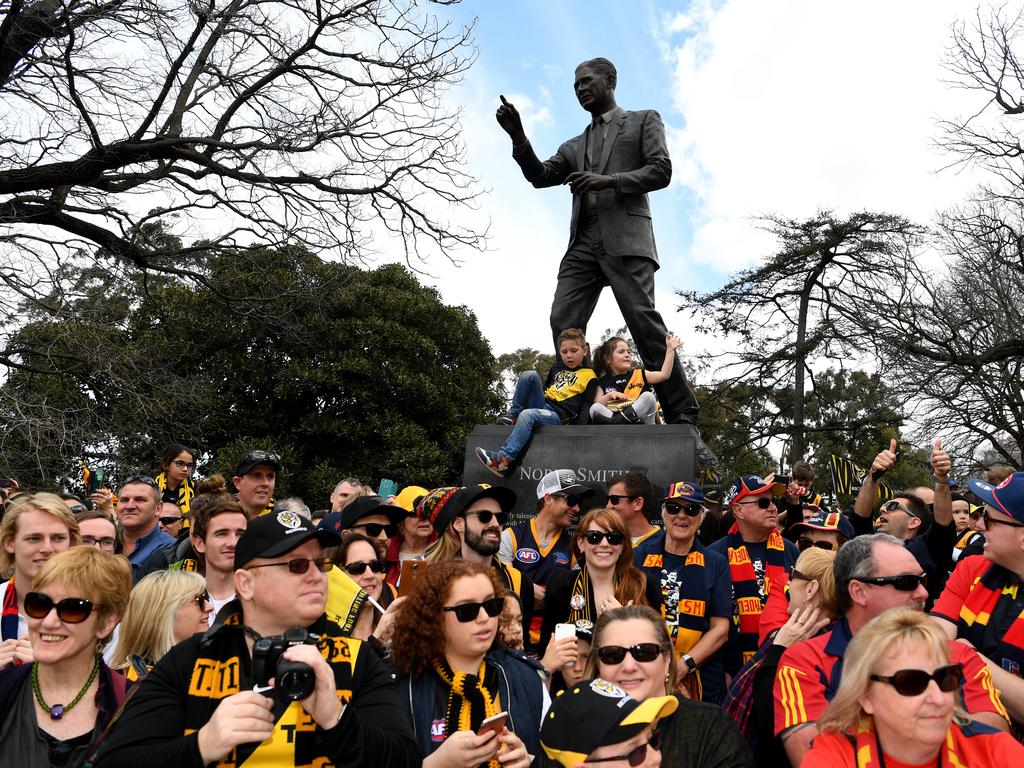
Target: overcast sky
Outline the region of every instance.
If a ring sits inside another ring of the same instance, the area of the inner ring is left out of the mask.
[[[674,169],[671,187],[651,195],[655,230],[662,266],[657,279],[658,305],[670,329],[682,334],[692,352],[701,342],[688,337],[686,317],[676,313],[675,289],[712,289],[771,250],[773,242],[757,229],[753,217],[769,212],[804,218],[819,209],[887,211],[928,224],[935,212],[962,199],[975,184],[967,174],[939,170],[950,161],[933,147],[937,120],[979,106],[943,82],[942,58],[957,13],[972,12],[969,4],[947,0],[866,0],[853,4],[800,0],[673,3],[650,0],[519,0],[513,3],[468,0],[441,12],[463,21],[478,17],[479,59],[452,98],[464,108],[470,168],[488,190],[480,210],[493,229],[488,253],[463,253],[460,267],[436,263],[425,267],[447,302],[471,307],[496,354],[527,346],[549,349],[548,315],[558,266],[568,239],[570,196],[566,187],[534,191],[511,158],[510,141],[493,120],[502,93],[522,111],[532,143],[543,160],[555,152],[559,143],[581,132],[588,121],[572,94],[573,69],[583,59],[605,55],[619,68],[618,103],[626,109],[657,108],[667,125]],[[610,292],[605,293],[588,331],[593,344],[606,328],[623,324]]]

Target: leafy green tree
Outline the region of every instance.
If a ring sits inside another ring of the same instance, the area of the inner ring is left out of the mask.
[[[24,370],[14,369],[0,391],[0,407],[9,412],[32,405],[31,418],[5,424],[0,433],[5,445],[20,446],[18,469],[32,483],[50,484],[84,454],[122,474],[126,468],[152,468],[162,447],[174,440],[193,444],[204,458],[203,472],[219,470],[229,477],[238,454],[251,447],[274,448],[285,462],[282,489],[320,504],[340,478],[351,474],[375,483],[381,476],[428,485],[451,481],[458,475],[467,430],[500,407],[495,388],[494,359],[469,310],[444,305],[435,290],[421,286],[407,269],[393,265],[366,271],[347,265],[325,262],[301,248],[212,253],[202,263],[210,289],[173,279],[150,281],[133,298],[128,291],[105,293],[101,274],[90,276],[96,284],[86,306],[77,306],[74,321],[39,317],[18,332],[25,340]],[[47,398],[63,411],[69,441],[37,440],[52,414],[39,406]]]

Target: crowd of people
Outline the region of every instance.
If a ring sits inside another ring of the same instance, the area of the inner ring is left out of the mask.
[[[517,494],[503,486],[406,487],[383,498],[355,477],[342,478],[320,510],[297,498],[273,498],[282,460],[271,451],[251,450],[238,459],[232,477],[195,478],[195,451],[170,445],[155,477],[135,474],[86,498],[6,485],[0,537],[0,754],[30,766],[351,765],[522,768],[532,765],[729,766],[985,766],[1024,756],[1024,592],[1024,473],[997,467],[959,493],[950,458],[937,441],[931,453],[933,485],[903,490],[879,505],[879,482],[896,461],[894,444],[880,451],[847,510],[823,508],[811,466],[799,461],[787,478],[739,476],[720,497],[683,478],[659,490],[639,471],[623,472],[597,490],[566,469],[547,472],[536,486],[536,514],[510,525]]]

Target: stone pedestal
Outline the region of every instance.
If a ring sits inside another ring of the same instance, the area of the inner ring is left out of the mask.
[[[511,431],[511,426],[476,426],[467,440],[463,476],[463,485],[483,483],[508,487],[516,492],[518,501],[509,524],[515,524],[536,514],[536,488],[543,474],[554,469],[572,469],[583,483],[598,491],[583,507],[583,512],[596,505],[603,506],[608,479],[624,471],[637,470],[645,472],[657,489],[665,489],[671,482],[695,480],[698,468],[696,452],[697,431],[690,425],[623,425],[543,426],[536,429],[526,449],[505,479],[500,479],[488,471],[474,456],[474,447],[481,446],[488,450],[497,450]]]

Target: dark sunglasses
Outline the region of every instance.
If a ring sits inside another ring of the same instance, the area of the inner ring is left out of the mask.
[[[383,532],[387,538],[391,538],[397,533],[397,525],[389,523],[387,524],[375,523],[357,524],[350,526],[353,528],[360,528],[364,530],[366,535],[371,538],[377,538]]]
[[[663,502],[663,511],[670,515],[675,515],[682,511],[689,517],[695,517],[701,514],[703,507],[698,504],[687,504],[685,505],[670,501]]]
[[[796,580],[812,581],[812,579],[795,568],[793,568],[789,575],[789,582]]]
[[[87,512],[88,510],[86,506],[82,504],[76,504],[69,507],[69,508],[73,514],[81,514]]]
[[[624,660],[627,653],[631,655],[636,662],[650,662],[656,660],[663,652],[662,646],[657,643],[639,643],[629,647],[616,646],[612,645],[601,647],[597,652],[597,656],[602,663],[613,665],[621,664]]]
[[[632,750],[627,754],[613,757],[599,758],[587,757],[586,764],[624,760],[633,768],[636,768],[642,765],[646,759],[648,747],[654,750],[660,750],[661,742],[661,735],[659,731],[653,731],[648,742],[637,747]]]
[[[608,544],[612,546],[618,546],[624,542],[625,536],[621,532],[615,531],[597,531],[591,530],[583,534],[584,541],[593,546],[599,545],[603,540],[607,540]]]
[[[158,519],[160,523],[166,526],[181,522],[183,519],[183,517],[166,516],[160,517]]]
[[[569,507],[579,507],[582,497],[576,494],[552,494],[553,496],[565,499]]]
[[[871,674],[870,679],[874,681],[886,683],[892,686],[901,696],[916,696],[925,692],[930,681],[934,680],[942,692],[951,692],[958,689],[965,679],[962,664],[957,663],[937,668],[932,674],[918,669],[911,669],[901,670],[889,676]]]
[[[246,566],[246,570],[255,568],[274,567],[287,567],[290,572],[294,574],[305,574],[309,569],[311,563],[321,572],[326,573],[330,571],[334,563],[332,559],[328,557],[314,559],[306,558],[293,559],[286,562],[265,564]]]
[[[774,499],[766,497],[761,497],[754,500],[741,500],[740,504],[750,503],[751,504],[756,504],[759,509],[766,510],[774,504]]]
[[[253,450],[243,456],[239,461],[239,464],[253,462],[273,464],[281,464],[280,458],[277,454],[261,450]]]
[[[70,597],[62,599],[56,603],[46,594],[39,592],[30,592],[25,595],[24,604],[25,611],[28,616],[35,619],[44,619],[55,607],[59,619],[64,622],[73,624],[85,621],[90,615],[94,607],[94,603],[86,599]]]
[[[370,561],[354,561],[343,566],[343,568],[349,575],[356,576],[361,576],[368,568],[374,573],[381,574],[386,572],[387,568],[387,561],[382,559],[377,559]]]
[[[804,551],[812,547],[814,547],[829,551],[834,551],[835,547],[833,543],[824,541],[813,541],[806,537],[800,537],[797,542],[800,551]]]
[[[894,510],[899,510],[904,512],[908,515],[915,518],[919,518],[912,510],[902,503],[896,500],[889,500],[882,504],[879,509],[880,514],[884,512],[890,512]]]
[[[898,591],[907,592],[911,592],[915,590],[920,586],[927,586],[928,579],[927,574],[903,574],[901,575],[885,577],[854,577],[854,580],[869,584],[881,586],[892,586]]]
[[[479,616],[479,612],[482,607],[488,617],[493,618],[498,616],[502,613],[505,603],[504,597],[494,597],[481,602],[470,602],[452,606],[445,606],[442,610],[446,612],[453,612],[458,622],[463,623],[467,623],[473,621]]]
[[[205,605],[212,604],[211,598],[207,590],[203,590],[191,600],[196,603],[200,610],[204,609]]]
[[[497,513],[487,510],[466,513],[466,516],[472,515],[476,517],[482,525],[489,524],[492,520],[496,519],[500,526],[504,527],[508,516],[503,512],[497,512]]]
[[[152,477],[145,475],[133,475],[126,478],[121,485],[124,486],[136,483],[142,483],[154,488],[158,488],[158,485]]]
[[[613,505],[618,505],[621,501],[626,500],[631,501],[642,497],[633,495],[621,495],[613,494],[607,496],[608,501]]]
[[[986,508],[981,511],[981,516],[987,529],[992,524],[1002,525],[1013,528],[1024,528],[1024,525],[1014,521],[993,518],[990,514],[989,510]]]

